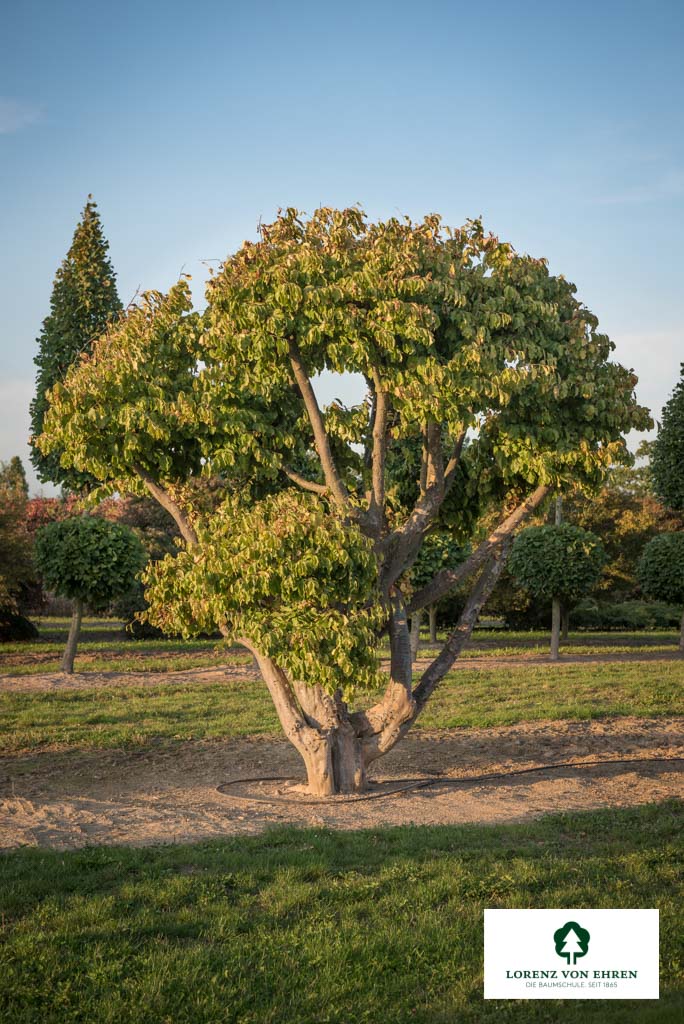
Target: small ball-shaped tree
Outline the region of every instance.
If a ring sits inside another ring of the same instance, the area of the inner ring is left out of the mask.
[[[598,580],[606,559],[606,554],[600,539],[592,533],[574,525],[566,524],[538,526],[523,530],[514,542],[509,561],[509,571],[525,589],[529,590],[534,596],[554,602],[557,609],[562,604],[569,608],[591,590]],[[559,645],[559,621],[554,623],[551,642],[551,659],[557,661]]]
[[[677,533],[664,533],[655,537],[645,546],[637,568],[637,576],[642,590],[648,596],[677,605],[684,605],[684,532]],[[684,615],[683,613],[679,647],[684,652]]]
[[[73,612],[69,635],[61,666],[64,672],[72,673],[84,605],[95,611],[103,610],[116,598],[130,589],[146,561],[143,547],[135,533],[127,527],[89,515],[70,518],[44,526],[36,533],[35,559],[44,583],[58,594],[70,598],[73,604]]]

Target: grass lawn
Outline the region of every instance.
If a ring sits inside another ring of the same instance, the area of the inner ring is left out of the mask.
[[[261,680],[231,680],[221,683],[162,684],[158,685],[21,693],[6,692],[0,695],[0,753],[7,754],[40,749],[52,745],[110,748],[166,740],[207,739],[281,732],[269,694]],[[504,668],[461,670],[450,674],[436,693],[416,728],[484,727],[544,719],[583,719],[613,715],[656,716],[683,712],[684,662],[673,662],[543,666],[508,666]]]
[[[230,648],[218,639],[134,641],[128,637],[117,620],[85,619],[76,659],[75,671],[166,672],[215,667],[225,664],[251,664],[250,655],[241,648]],[[41,637],[36,641],[3,643],[0,647],[0,675],[21,675],[58,672],[70,621],[64,618],[47,618],[39,621]],[[568,654],[589,656],[673,652],[678,648],[678,634],[674,631],[591,633],[572,633],[564,649]],[[535,657],[548,655],[549,635],[542,631],[517,632],[492,629],[477,629],[463,654],[464,660],[498,656]],[[423,637],[420,657],[434,657],[440,649]]]
[[[682,806],[673,802],[636,809],[552,817],[525,826],[409,828],[363,832],[276,830],[260,836],[198,845],[132,849],[92,848],[70,853],[29,849],[12,852],[0,859],[3,941],[0,956],[0,1019],[15,1024],[141,1024],[199,1024],[221,1022],[248,1024],[349,1024],[353,1022],[428,1024],[501,1021],[621,1024],[662,1024],[681,1020],[684,1013],[677,879],[677,839],[684,815]],[[482,936],[484,907],[659,907],[661,914],[661,1001],[487,1001],[482,999]]]

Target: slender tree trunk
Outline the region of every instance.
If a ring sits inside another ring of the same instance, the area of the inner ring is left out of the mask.
[[[551,661],[559,661],[560,636],[562,628],[564,634],[563,639],[567,639],[567,635],[561,603],[558,598],[554,598],[552,605],[552,627],[551,632],[550,655]],[[558,526],[562,524],[563,518],[562,514],[563,502],[562,495],[557,495],[555,505],[555,525]]]
[[[411,647],[411,659],[413,664],[417,660],[420,643],[420,631],[422,615],[422,611],[419,610],[411,616],[410,643]]]
[[[682,616],[680,632],[679,648],[684,654],[684,613]]]
[[[437,643],[437,605],[432,603],[429,607],[429,620],[430,642],[434,644]]]
[[[80,632],[83,610],[83,602],[79,599],[74,599],[71,623],[66,648],[62,657],[61,666],[62,671],[69,674],[73,673],[74,661]]]
[[[551,661],[558,661],[559,657],[561,618],[561,605],[558,599],[554,597],[552,605],[552,621],[551,634],[550,655]]]
[[[568,642],[569,634],[569,609],[564,603],[561,608],[561,639],[564,644]]]

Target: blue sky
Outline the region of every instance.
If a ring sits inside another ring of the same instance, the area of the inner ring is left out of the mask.
[[[124,302],[141,286],[166,289],[182,270],[192,273],[201,301],[204,260],[220,259],[256,233],[258,219],[271,219],[278,207],[362,204],[371,217],[440,212],[449,224],[482,214],[487,227],[566,275],[617,344],[617,357],[639,373],[639,398],[658,414],[677,378],[684,353],[684,293],[681,266],[684,191],[683,2],[462,2],[438,0],[325,4],[301,1],[251,3],[75,2],[5,4],[0,42],[0,310],[0,459],[27,455],[28,405],[33,393],[35,340],[48,309],[51,284],[89,192],[98,202]]]

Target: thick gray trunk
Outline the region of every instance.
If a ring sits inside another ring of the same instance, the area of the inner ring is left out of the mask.
[[[437,641],[437,604],[433,604],[429,606],[429,624],[430,642],[434,645]]]
[[[79,599],[73,600],[73,611],[67,643],[61,662],[61,670],[69,674],[73,673],[74,661],[80,632],[83,610],[83,602]]]
[[[559,660],[560,637],[561,621],[561,608],[560,601],[554,597],[552,605],[552,624],[551,633],[550,656],[551,660],[555,661]]]

